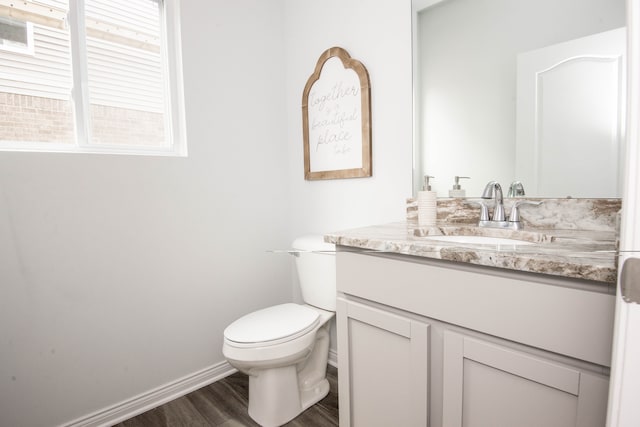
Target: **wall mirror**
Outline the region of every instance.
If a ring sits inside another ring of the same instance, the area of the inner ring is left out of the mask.
[[[521,181],[528,197],[574,197],[607,198],[620,197],[623,173],[620,164],[624,154],[625,81],[626,19],[625,0],[413,0],[414,150],[414,192],[420,189],[423,175],[433,175],[432,185],[440,197],[447,197],[456,176],[471,176],[462,183],[468,197],[479,197],[485,184],[492,179],[501,182],[506,195],[510,182]]]

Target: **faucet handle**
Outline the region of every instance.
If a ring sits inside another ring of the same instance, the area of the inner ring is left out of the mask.
[[[471,200],[464,202],[473,205],[479,205],[481,209],[480,217],[480,221],[488,221],[490,220],[489,215],[489,206],[483,201],[469,201]]]
[[[518,200],[513,204],[509,218],[509,222],[519,222],[520,220],[519,206],[524,205],[532,205],[537,206],[543,203],[541,202],[543,201],[534,201],[522,200]]]

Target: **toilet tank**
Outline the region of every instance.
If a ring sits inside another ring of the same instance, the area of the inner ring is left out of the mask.
[[[336,276],[335,245],[324,242],[322,235],[311,235],[297,238],[293,243],[294,252],[298,277],[304,302],[308,304],[325,310],[336,311]]]

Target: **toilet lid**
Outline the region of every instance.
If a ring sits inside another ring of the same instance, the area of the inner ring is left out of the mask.
[[[290,303],[270,307],[247,314],[234,322],[225,329],[224,336],[227,340],[242,344],[263,343],[271,341],[286,341],[303,335],[316,326],[319,320],[319,313],[311,308],[306,306]]]

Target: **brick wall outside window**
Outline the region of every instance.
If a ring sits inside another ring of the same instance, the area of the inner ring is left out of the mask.
[[[125,144],[130,145],[161,146],[164,144],[164,121],[163,114],[129,109],[97,105],[91,105],[91,117],[93,132],[93,143]]]
[[[0,92],[0,141],[14,141],[74,143],[73,107],[70,101]],[[162,146],[165,138],[163,114],[157,113],[91,104],[91,114],[93,143],[157,146]]]
[[[0,92],[0,140],[10,141],[75,143],[72,105],[69,101],[40,97],[29,96]]]

